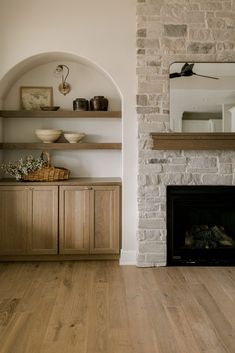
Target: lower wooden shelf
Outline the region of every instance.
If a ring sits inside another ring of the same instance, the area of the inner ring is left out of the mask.
[[[0,149],[5,150],[95,150],[93,149],[100,150],[108,149],[121,150],[122,148],[122,144],[120,143],[102,142],[100,143],[45,143],[0,143]]]

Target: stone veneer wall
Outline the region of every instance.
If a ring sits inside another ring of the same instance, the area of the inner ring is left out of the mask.
[[[137,262],[138,266],[157,266],[166,264],[166,185],[172,184],[183,185],[212,185],[217,184],[226,185],[235,184],[234,172],[235,162],[235,151],[157,151],[151,150],[151,140],[148,132],[169,132],[169,67],[171,63],[178,61],[235,62],[235,0],[138,0],[137,5],[137,65],[138,85],[137,106],[139,143],[138,150],[138,203],[139,211],[138,246]]]

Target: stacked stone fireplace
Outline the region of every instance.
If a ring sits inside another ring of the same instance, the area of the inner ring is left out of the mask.
[[[234,169],[235,165],[235,151],[196,151],[186,151],[182,150],[172,151],[161,151],[153,150],[150,132],[169,132],[169,67],[172,62],[235,62],[235,0],[137,0],[137,64],[138,86],[137,105],[139,146],[138,155],[138,200],[139,216],[137,265],[142,266],[166,266],[167,257],[166,189],[168,185],[235,185]]]

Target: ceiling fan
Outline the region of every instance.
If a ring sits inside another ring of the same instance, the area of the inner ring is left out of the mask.
[[[181,72],[178,72],[170,73],[170,78],[175,78],[180,77],[187,76],[187,77],[195,75],[198,76],[213,79],[218,79],[220,78],[210,76],[202,75],[198,74],[194,72],[193,71],[194,63],[190,64],[189,63],[185,63],[182,67]]]

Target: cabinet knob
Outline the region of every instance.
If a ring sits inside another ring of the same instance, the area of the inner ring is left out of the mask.
[[[92,187],[86,187],[83,189],[88,190],[92,190]]]

